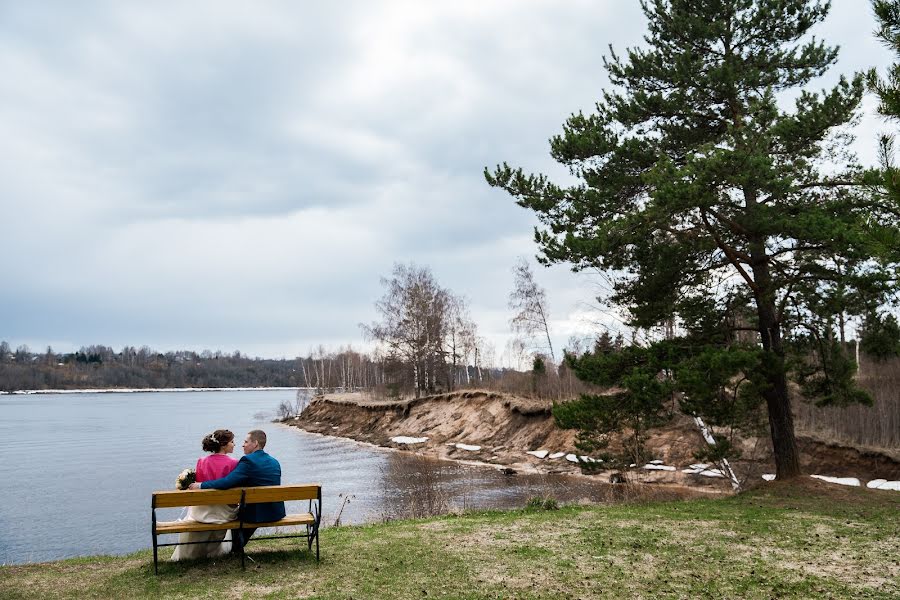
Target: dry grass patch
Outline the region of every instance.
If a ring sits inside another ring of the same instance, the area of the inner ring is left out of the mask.
[[[663,598],[667,597],[812,598],[896,598],[895,590],[900,588],[900,568],[895,549],[900,546],[900,494],[894,496],[862,490],[815,495],[816,486],[774,486],[729,499],[567,508],[554,511],[487,512],[369,526],[326,529],[322,533],[322,563],[297,550],[297,545],[283,540],[263,540],[253,545],[252,556],[258,561],[242,573],[236,559],[161,566],[160,577],[153,576],[151,552],[118,558],[83,559],[42,565],[0,567],[0,598],[169,598],[352,598],[404,599],[438,597],[480,600],[490,598]]]

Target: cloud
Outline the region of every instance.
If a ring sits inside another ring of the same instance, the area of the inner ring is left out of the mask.
[[[568,174],[549,157],[548,142],[571,112],[589,111],[608,83],[600,61],[610,43],[617,49],[640,45],[645,23],[637,3],[578,1],[347,2],[336,4],[281,2],[253,3],[211,0],[186,3],[49,2],[0,5],[0,130],[5,140],[0,152],[0,236],[7,257],[0,264],[0,308],[7,319],[0,337],[37,347],[91,344],[234,349],[262,355],[291,356],[319,343],[363,343],[357,324],[375,319],[373,304],[383,291],[378,281],[399,261],[430,266],[441,284],[469,298],[474,318],[500,354],[509,334],[506,302],[516,258],[537,254],[532,239],[535,217],[483,181],[482,169],[504,161],[562,179]],[[837,3],[820,34],[845,46],[836,74],[890,63],[890,57],[871,36],[872,17],[849,3]],[[559,266],[535,271],[548,293],[559,345],[578,332],[585,308],[599,292],[592,279]],[[865,162],[874,160],[874,136],[885,124],[867,115],[859,125],[857,149]]]

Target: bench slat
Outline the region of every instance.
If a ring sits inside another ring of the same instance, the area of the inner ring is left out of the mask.
[[[257,523],[244,523],[245,528],[276,527],[285,526],[308,525],[315,523],[315,517],[310,513],[301,513],[299,514],[291,514],[280,520],[275,522]]]
[[[163,534],[189,532],[209,531],[235,529],[240,526],[240,521],[232,521],[219,524],[194,522],[190,521],[172,521],[168,522],[157,522],[156,529],[157,534]]]
[[[298,500],[313,500],[318,498],[320,488],[320,484],[309,484],[307,485],[291,485],[251,487],[245,488],[245,503],[250,504],[265,502],[287,501]]]
[[[218,504],[229,504],[236,505],[240,503],[241,497],[241,488],[236,488],[228,490],[212,490],[158,491],[153,493],[156,508],[168,508]]]
[[[156,528],[157,534],[167,534],[235,529],[240,526],[240,521],[232,521],[220,524],[204,523],[189,521],[171,521],[167,522],[158,522]],[[307,525],[315,524],[315,517],[310,513],[289,514],[279,521],[262,523],[244,523],[245,528],[273,527]]]

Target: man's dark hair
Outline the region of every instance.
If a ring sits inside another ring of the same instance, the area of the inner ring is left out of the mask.
[[[253,430],[248,432],[248,436],[254,441],[258,443],[260,449],[262,449],[266,446],[267,437],[265,432],[261,430]]]

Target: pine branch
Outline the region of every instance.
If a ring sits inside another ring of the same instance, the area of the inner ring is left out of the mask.
[[[735,250],[723,242],[721,238],[709,222],[706,216],[705,212],[701,211],[701,217],[708,230],[711,234],[716,242],[717,246],[723,251],[728,258],[730,263],[732,264],[754,292],[758,293],[760,290],[758,286],[741,265],[740,260]],[[743,262],[750,264],[749,259]]]

